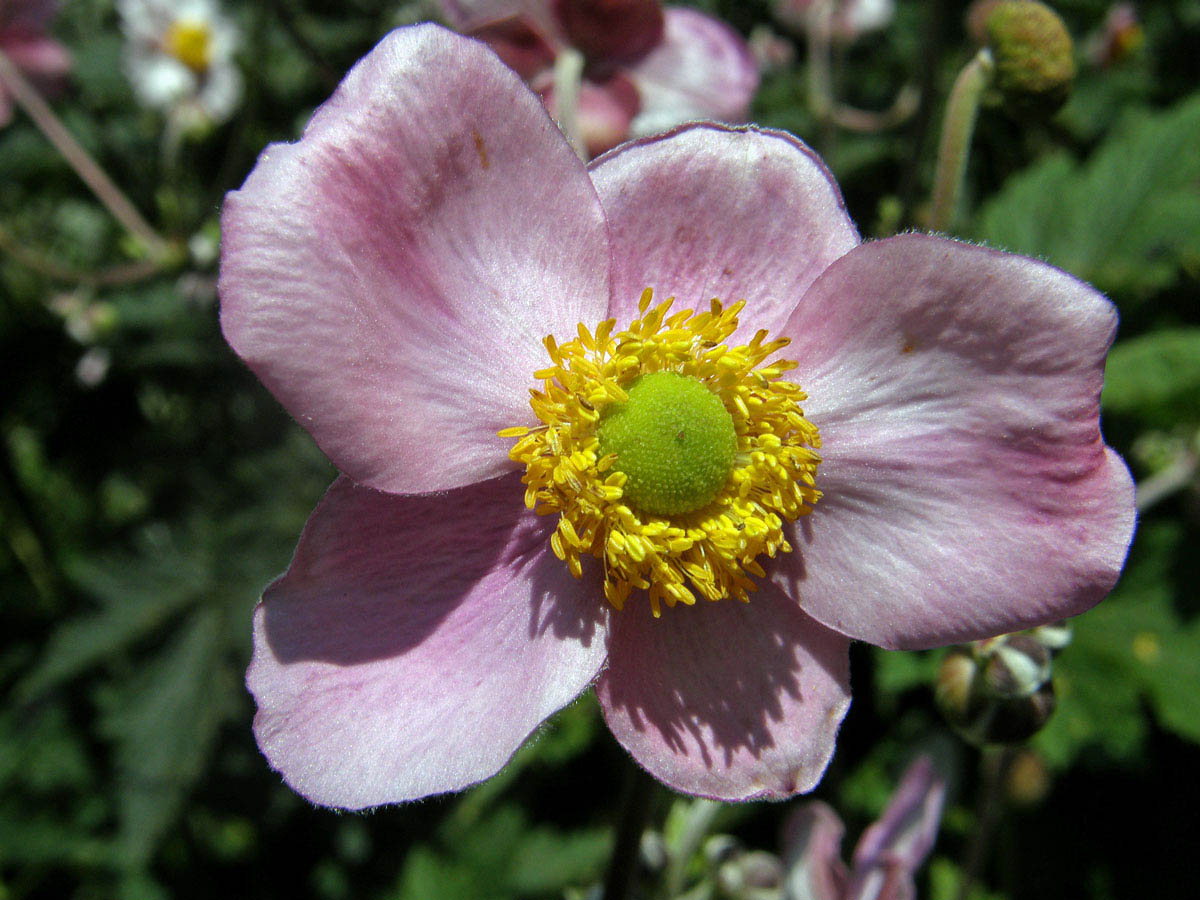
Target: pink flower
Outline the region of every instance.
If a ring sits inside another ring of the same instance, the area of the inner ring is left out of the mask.
[[[722,21],[688,8],[663,8],[657,0],[440,0],[443,17],[457,29],[484,40],[537,91],[553,114],[557,112],[552,73],[555,57],[564,47],[575,47],[585,56],[586,68],[579,100],[580,129],[589,155],[594,156],[631,137],[649,135],[694,119],[744,122],[759,82],[757,64],[746,42]]]
[[[0,0],[0,49],[34,84],[39,90],[50,91],[57,89],[72,66],[67,50],[45,33],[58,5],[52,0]],[[12,116],[12,101],[0,83],[0,127],[8,124]]]
[[[228,341],[343,472],[310,518],[289,570],[267,589],[254,617],[255,650],[247,681],[260,707],[254,725],[261,750],[295,790],[317,803],[355,809],[460,789],[492,775],[545,718],[593,684],[609,728],[643,767],[677,790],[727,799],[789,796],[818,782],[849,702],[847,644],[857,638],[895,649],[928,647],[1021,629],[1084,611],[1115,583],[1134,525],[1132,484],[1122,460],[1104,445],[1097,422],[1103,363],[1117,324],[1113,306],[1095,290],[1045,263],[917,233],[862,244],[827,169],[807,147],[786,133],[705,123],[631,143],[584,167],[521,79],[478,43],[426,24],[395,31],[355,67],[293,145],[270,145],[222,213],[221,322]],[[668,462],[662,478],[635,465],[639,442]],[[670,396],[660,405],[632,393],[649,383]],[[686,483],[724,467],[724,481]],[[787,362],[767,360],[788,337]],[[679,514],[652,510],[679,501]]]
[[[785,900],[911,900],[916,896],[912,877],[933,846],[945,797],[945,783],[926,756],[912,762],[882,816],[865,831],[855,850],[849,872],[839,854],[845,826],[831,807],[819,801],[808,802],[790,816],[785,829],[785,865],[788,870],[784,893]]]

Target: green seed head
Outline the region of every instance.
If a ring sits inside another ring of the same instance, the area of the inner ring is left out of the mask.
[[[1011,112],[1023,117],[1044,117],[1053,114],[1067,100],[1076,74],[1071,36],[1061,18],[1047,5],[1030,0],[1002,0],[990,8],[985,25],[988,42],[996,63],[995,84]]]
[[[626,502],[645,512],[666,516],[693,511],[711,502],[732,473],[738,440],[732,418],[719,398],[696,379],[670,372],[656,372],[643,375],[626,387],[629,400],[606,408],[597,430],[601,455],[617,454],[613,468],[628,477],[623,489]]]

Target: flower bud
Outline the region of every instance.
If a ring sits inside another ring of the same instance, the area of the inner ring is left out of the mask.
[[[995,85],[1007,106],[1014,114],[1027,117],[1047,117],[1057,111],[1068,97],[1075,75],[1075,65],[1072,40],[1062,20],[1050,7],[1032,0],[1003,0],[990,8],[985,25],[987,43],[995,62]]]
[[[969,742],[977,744],[1017,743],[1030,737],[1043,727],[1055,708],[1055,697],[1051,679],[1051,651],[1031,632],[1022,632],[952,648],[945,657],[940,668],[935,693],[937,705],[949,723]]]
[[[1054,654],[1068,646],[1072,639],[1072,627],[1066,619],[1032,629],[1029,633],[1044,646]]]
[[[1018,634],[1011,636],[999,643],[987,658],[983,668],[983,675],[988,693],[994,697],[1010,698],[1028,696],[1035,693],[1051,678],[1051,656],[1049,650],[1030,634]]]

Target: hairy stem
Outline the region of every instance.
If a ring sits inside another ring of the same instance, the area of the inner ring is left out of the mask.
[[[959,73],[948,99],[939,147],[928,225],[933,230],[944,231],[952,224],[964,179],[969,152],[981,100],[993,77],[994,64],[990,51],[983,48]]]

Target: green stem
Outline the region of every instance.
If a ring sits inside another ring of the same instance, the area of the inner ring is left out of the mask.
[[[632,895],[637,869],[641,841],[652,803],[656,783],[647,773],[631,761],[628,765],[621,806],[621,818],[618,824],[616,837],[604,886],[603,900],[628,900]]]
[[[0,50],[0,82],[100,201],[125,228],[140,240],[153,257],[165,256],[166,243],[66,128],[37,91],[24,77],[8,57]]]
[[[981,779],[977,804],[975,828],[971,836],[962,866],[960,879],[955,896],[957,900],[967,900],[986,859],[993,835],[1003,809],[1003,797],[1004,779],[1015,753],[1012,747],[985,747],[980,755]]]
[[[990,51],[984,48],[960,71],[948,98],[938,155],[928,225],[932,230],[943,231],[948,229],[953,220],[964,179],[973,134],[982,97],[993,80],[994,64]]]
[[[584,57],[579,51],[571,47],[567,47],[558,52],[555,62],[553,76],[554,100],[559,127],[579,157],[586,161],[587,151],[584,145],[579,116],[579,106],[584,64]]]

